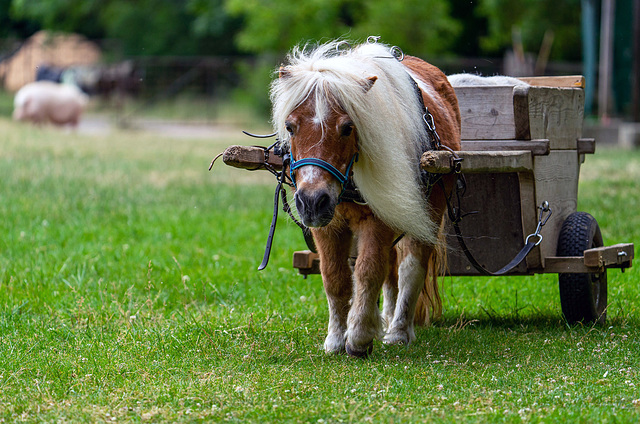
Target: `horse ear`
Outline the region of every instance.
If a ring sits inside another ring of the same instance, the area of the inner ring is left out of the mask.
[[[279,69],[279,78],[284,79],[290,76],[290,71],[286,68],[282,66]]]
[[[366,92],[367,92],[371,89],[378,78],[377,76],[370,76],[365,79],[363,87],[364,87],[365,91]]]

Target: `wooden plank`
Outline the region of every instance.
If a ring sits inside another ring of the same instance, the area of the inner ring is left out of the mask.
[[[532,138],[529,120],[530,119],[529,110],[529,100],[528,95],[530,87],[514,87],[513,92],[514,125],[515,129],[515,138],[519,140],[529,140]]]
[[[542,230],[543,241],[539,246],[542,258],[554,256],[556,252],[558,237],[562,224],[568,215],[576,211],[577,207],[578,181],[580,164],[578,152],[574,150],[552,150],[548,156],[533,156],[536,205],[540,205],[544,201],[548,201],[553,214]]]
[[[540,139],[538,140],[462,140],[461,145],[461,151],[510,151],[517,150],[522,151],[526,150],[530,151],[533,156],[548,155],[550,151],[550,144],[548,139]]]
[[[545,258],[545,264],[543,272],[546,273],[596,273],[601,271],[602,267],[590,267],[584,264],[584,256],[572,257],[561,257],[551,256]]]
[[[293,267],[297,269],[300,274],[305,276],[313,274],[320,274],[320,260],[318,254],[312,252],[308,250],[303,251],[298,251],[294,252],[293,259]]]
[[[590,249],[584,251],[584,262],[586,266],[597,267],[615,265],[620,265],[627,262],[630,263],[634,256],[634,243],[622,243],[624,244],[619,244]]]
[[[502,152],[511,152],[510,155],[514,152],[516,157],[526,151],[534,156],[545,155],[549,153],[549,140],[543,140],[517,141],[510,140],[467,140],[462,142],[462,150],[465,152],[469,151],[502,154]],[[225,164],[238,168],[252,170],[264,169],[265,154],[263,149],[255,146],[244,146],[234,145],[228,147],[224,152],[222,158]],[[280,157],[272,154],[270,154],[267,162],[277,170],[281,170],[282,166],[282,161]],[[488,167],[487,169],[500,169],[499,161],[496,165]],[[521,168],[507,168],[507,173]],[[481,172],[478,170],[472,171],[470,166],[466,166],[472,172]]]
[[[507,86],[470,86],[466,87],[456,87],[455,89],[458,100],[462,121],[461,136],[463,140],[515,139],[514,113],[513,106],[513,87]]]
[[[538,208],[539,204],[536,203],[535,188],[535,181],[533,173],[518,173],[519,184],[520,206],[520,211],[522,230],[524,235],[533,234],[537,227],[539,212]],[[526,258],[527,269],[532,269],[541,267],[542,263],[540,246],[535,246]]]
[[[530,77],[523,77],[517,78],[533,86],[538,86],[562,88],[585,88],[585,78],[581,75],[573,75],[569,76],[552,76]]]
[[[531,151],[461,151],[457,154],[463,159],[462,168],[462,173],[485,173],[489,172],[494,173],[527,172],[533,171],[533,163]],[[451,153],[446,151],[429,151],[424,153],[421,159],[421,167],[428,172],[433,173],[447,173],[451,171],[450,164]]]
[[[596,142],[594,138],[578,138],[577,141],[577,149],[579,154],[594,154],[595,152],[596,146]]]
[[[242,146],[234,145],[226,148],[222,155],[223,162],[227,165],[243,169],[253,170],[264,169],[265,157],[265,150],[259,147],[249,146]],[[282,170],[282,160],[280,157],[269,153],[266,159],[268,163],[277,170]]]
[[[293,267],[300,269],[300,268],[307,269],[312,268],[314,260],[318,259],[319,255],[309,250],[299,251],[294,252],[293,257]]]

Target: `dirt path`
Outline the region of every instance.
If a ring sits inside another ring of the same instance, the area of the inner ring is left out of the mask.
[[[217,138],[241,135],[241,129],[231,125],[224,125],[184,122],[178,121],[146,120],[137,120],[128,124],[127,129],[147,132],[170,138],[182,139],[195,138],[200,139]],[[77,131],[82,134],[91,135],[106,135],[121,129],[113,118],[105,115],[91,114],[86,114],[82,119],[78,127]]]

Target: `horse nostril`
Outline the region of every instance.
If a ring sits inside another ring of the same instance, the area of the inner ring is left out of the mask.
[[[303,201],[299,191],[297,192],[296,192],[294,196],[296,209],[299,213],[304,213],[305,209],[305,202]]]
[[[316,210],[318,215],[322,215],[330,208],[331,202],[331,198],[328,193],[324,192],[319,195],[316,204]]]
[[[308,192],[304,190],[297,190],[294,196],[296,208],[304,224],[309,227],[321,227],[326,225],[332,220],[335,203],[330,194],[324,190]]]

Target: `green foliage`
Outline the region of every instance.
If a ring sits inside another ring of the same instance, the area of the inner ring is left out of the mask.
[[[551,59],[568,60],[581,60],[580,0],[524,0],[515,2],[507,0],[480,0],[477,13],[487,18],[489,34],[481,39],[481,46],[485,53],[494,54],[512,46],[512,32],[515,28],[521,31],[523,44],[526,51],[537,53],[541,45],[545,32],[549,30],[554,32],[554,41],[551,53]]]
[[[34,20],[38,22],[45,28],[68,32],[80,32],[91,37],[101,37],[105,35],[102,31],[97,13],[103,2],[98,0],[13,0],[11,7],[12,15],[18,18]]]
[[[35,23],[15,18],[14,14],[11,11],[11,6],[12,0],[0,0],[0,39],[12,37],[23,38],[31,34],[39,28]],[[2,48],[1,44],[0,48]]]
[[[245,23],[237,38],[238,46],[248,51],[284,53],[294,45],[306,42],[314,42],[343,37],[362,40],[371,35],[379,35],[387,43],[399,45],[415,54],[444,54],[459,30],[460,24],[450,16],[448,2],[441,0],[391,2],[380,0],[318,0],[301,2],[296,0],[274,1],[250,0],[226,0],[228,13],[245,17]]]
[[[360,41],[371,35],[379,35],[387,43],[400,46],[406,51],[422,57],[450,55],[499,55],[512,44],[512,28],[521,30],[526,51],[537,52],[546,31],[551,29],[555,35],[551,59],[580,60],[580,0],[528,0],[517,2],[502,0],[484,0],[470,3],[464,0],[413,0],[390,2],[386,0],[192,0],[183,1],[163,0],[20,0],[0,0],[0,23],[7,22],[5,32],[16,33],[38,26],[48,29],[82,33],[92,38],[106,38],[120,41],[124,55],[178,55],[260,53],[283,54],[296,44],[313,43],[341,37]]]
[[[207,2],[200,0],[181,2],[169,0],[141,0],[134,2],[126,0],[39,0],[33,1],[13,0],[12,11],[14,16],[39,22],[44,28],[69,32],[79,32],[93,38],[107,38],[120,41],[124,55],[185,55],[208,54],[230,54],[235,52],[230,35],[240,22],[223,13],[220,2]]]
[[[411,0],[390,2],[382,0],[375,1],[363,1],[361,13],[353,30],[354,35],[364,38],[370,35],[381,35],[381,40],[389,44],[401,46],[408,53],[425,58],[437,55],[451,55],[449,49],[459,33],[461,28],[461,23],[451,16],[449,2],[440,0]]]
[[[325,38],[330,39],[339,37],[349,32],[348,16],[341,16],[341,0],[315,0],[309,1],[287,0],[226,0],[225,5],[229,13],[244,17],[244,23],[243,28],[237,36],[237,43],[239,47],[247,51],[256,52],[263,52],[282,53],[290,49],[292,45],[302,42]]]
[[[186,54],[193,54],[194,45],[188,36],[189,32],[189,21],[180,3],[161,0],[141,0],[136,2],[113,0],[101,7],[101,20],[107,34],[118,37],[126,48],[126,54],[141,54],[146,55],[175,54],[179,52]]]

